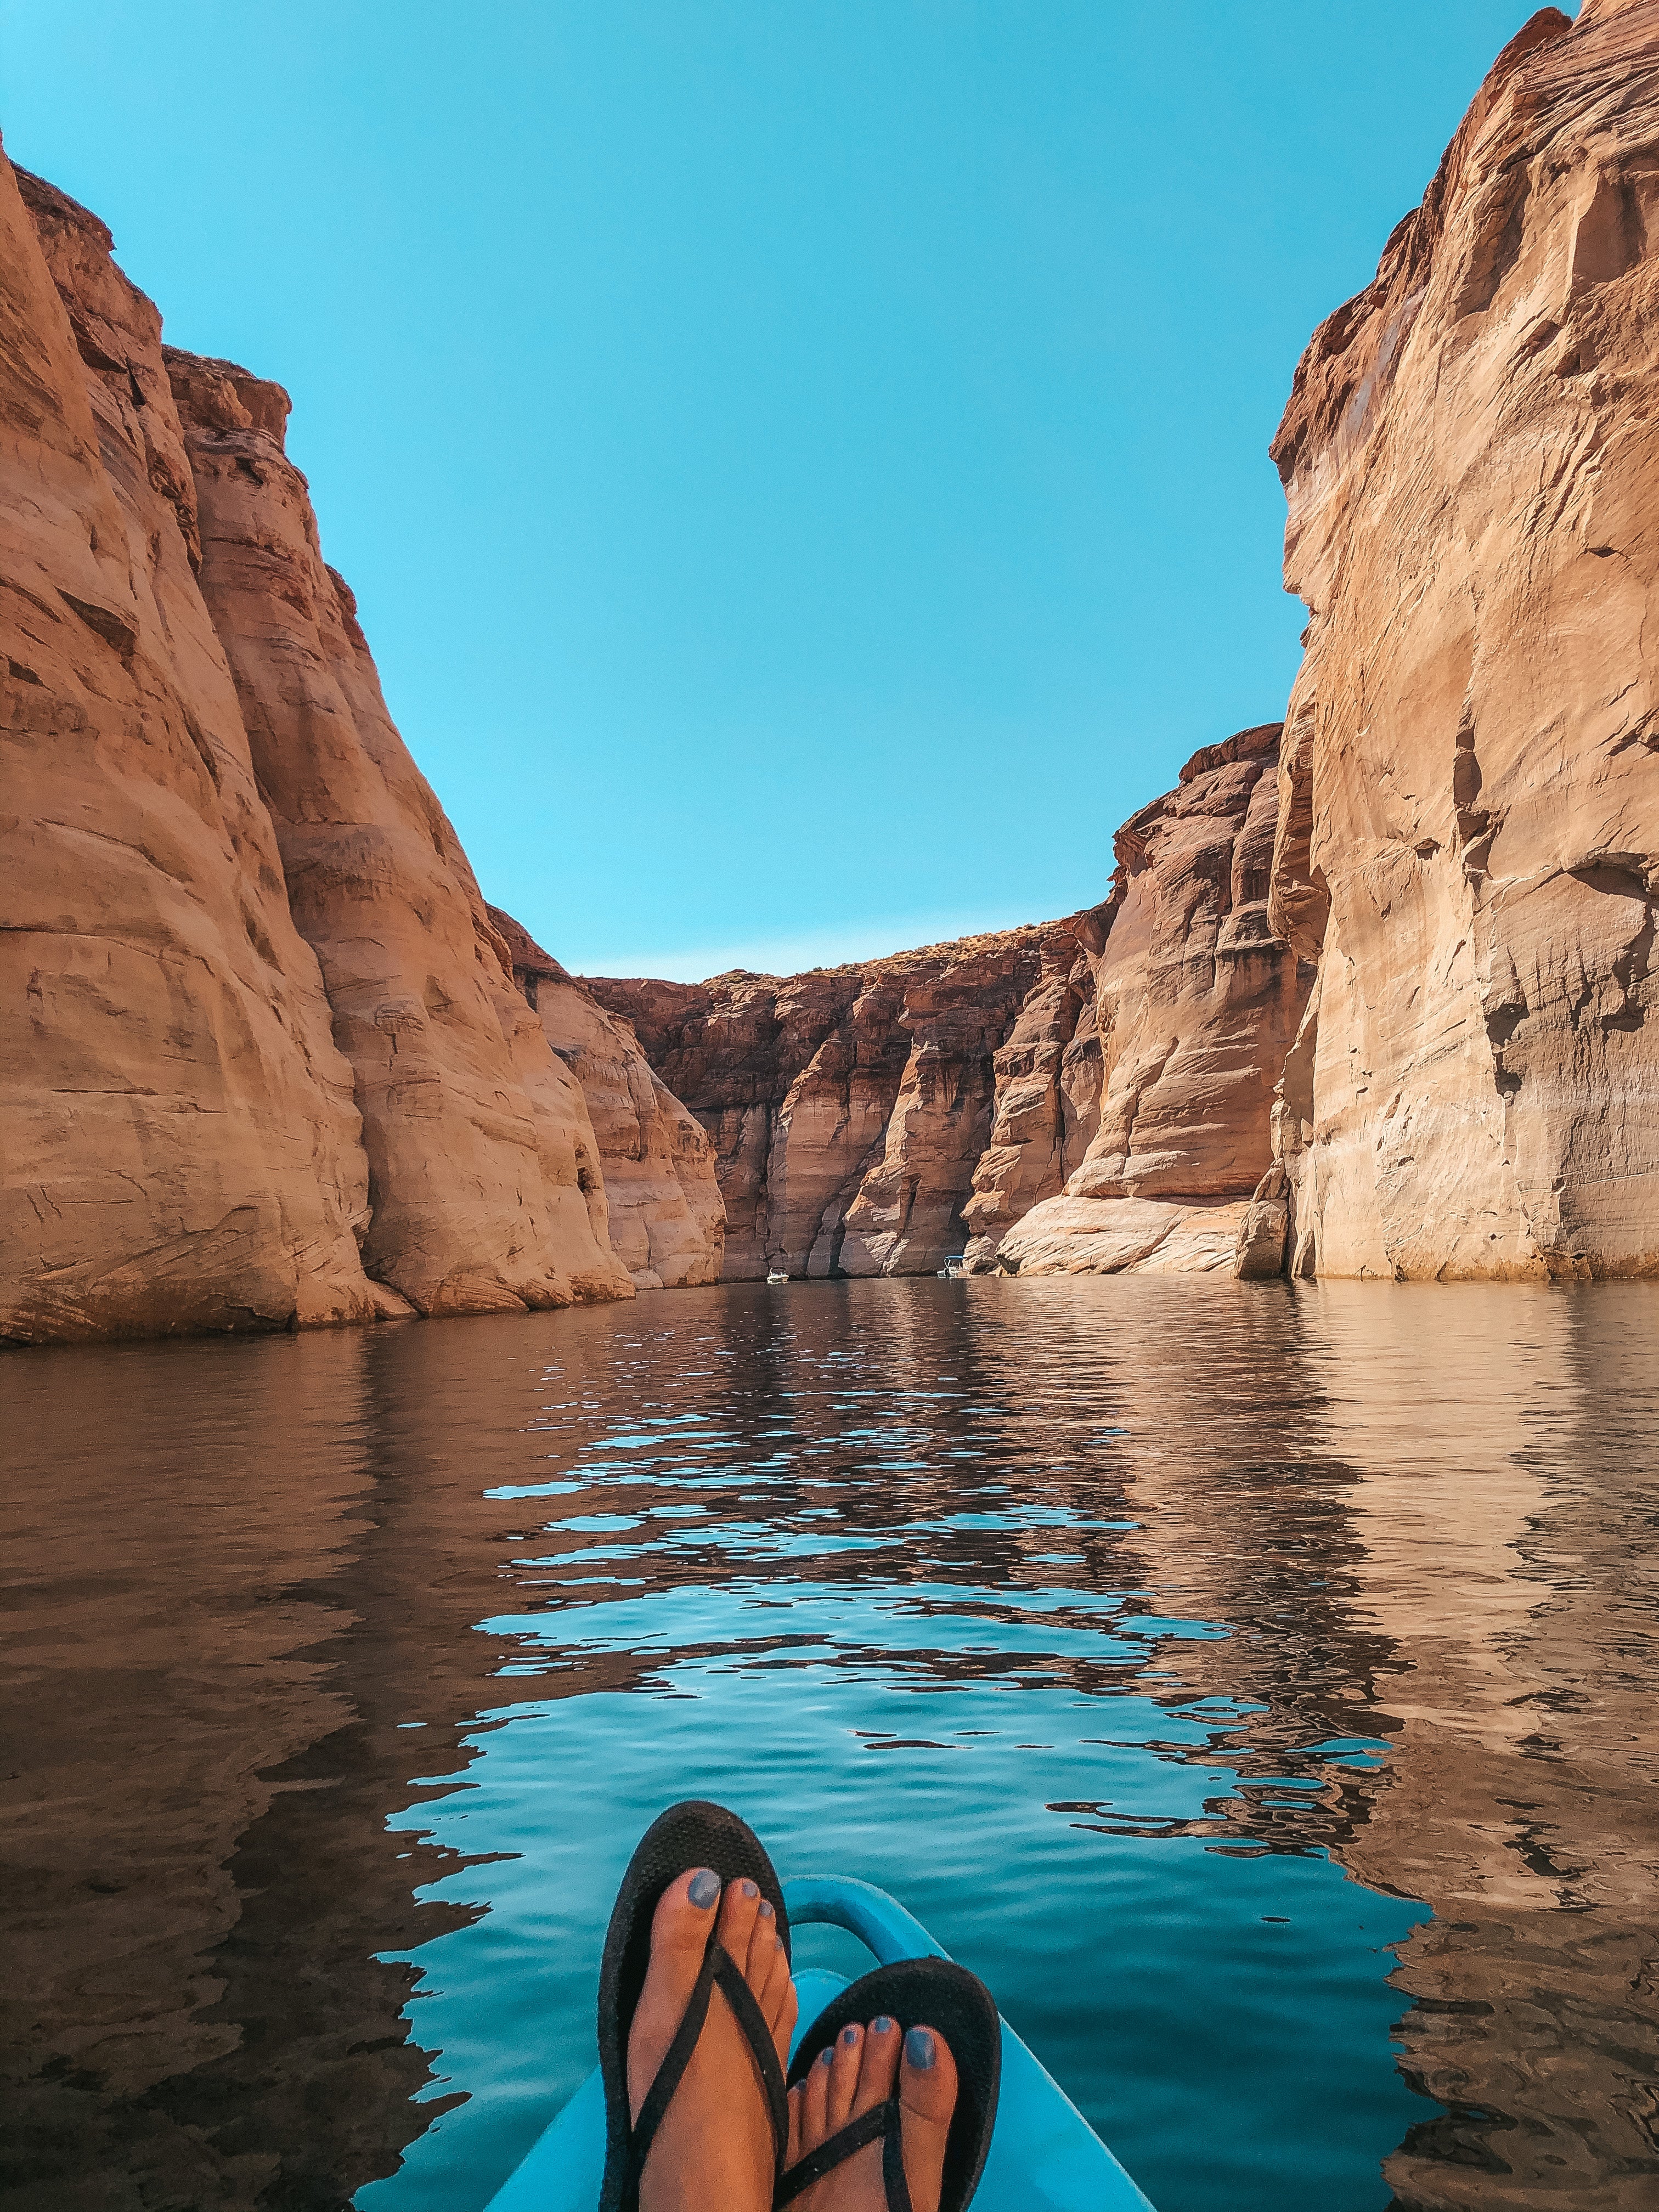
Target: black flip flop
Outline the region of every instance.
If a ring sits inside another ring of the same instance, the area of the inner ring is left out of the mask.
[[[787,2077],[792,2088],[850,2021],[864,2025],[881,2015],[894,2019],[902,2033],[919,2024],[934,2027],[945,2038],[955,2061],[959,2086],[947,2140],[939,2212],[965,2212],[978,2186],[992,2139],[1000,2087],[1002,2024],[986,1985],[969,1972],[950,1960],[932,1956],[885,1965],[867,1973],[839,1994],[801,2038]],[[894,2096],[847,2124],[781,2176],[774,2200],[775,2212],[867,2144],[883,2141],[883,2175],[889,2212],[912,2212],[901,2155],[901,2115],[896,2084]]]
[[[633,1855],[617,1895],[603,1951],[599,1993],[599,2046],[606,2107],[606,2160],[598,2212],[636,2212],[640,2179],[647,2155],[701,2035],[714,1986],[721,1988],[753,2051],[769,2104],[778,2167],[787,2150],[787,2114],[784,2080],[771,2034],[740,1969],[712,1933],[702,1968],[680,2024],[634,2124],[630,2120],[626,2067],[629,2034],[648,1965],[652,1920],[657,1905],[671,1881],[690,1870],[710,1869],[722,1881],[752,1879],[774,1908],[777,1934],[790,1955],[790,1936],[781,1884],[765,1850],[744,1821],[716,1803],[689,1800],[669,1808],[651,1825]]]

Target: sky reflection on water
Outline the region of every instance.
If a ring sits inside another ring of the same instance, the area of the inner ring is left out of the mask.
[[[742,1287],[647,1297],[624,1309],[259,1344],[118,1347],[0,1362],[0,1407],[21,1447],[10,1510],[16,1926],[25,1937],[10,2094],[23,2118],[0,2205],[361,2207],[362,2212],[472,2212],[591,2063],[592,1978],[612,1889],[640,1827],[674,1796],[716,1795],[761,1827],[783,1872],[856,1872],[891,1889],[993,1985],[1006,2013],[1165,2212],[1635,2208],[1659,2194],[1654,1579],[1659,1378],[1651,1290],[1225,1285],[1139,1280]],[[849,1939],[812,1930],[802,1954],[853,1966]]]

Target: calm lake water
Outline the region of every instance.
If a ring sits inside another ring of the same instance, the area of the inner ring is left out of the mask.
[[[1151,1279],[726,1286],[584,1312],[272,1340],[8,1354],[0,1362],[4,1653],[5,2048],[0,2200],[9,2212],[476,2212],[592,2064],[593,1977],[614,1886],[641,1828],[667,1801],[713,1795],[757,1825],[783,1873],[851,1872],[889,1887],[990,1984],[1006,2014],[1164,2212],[1579,2212],[1659,2205],[1659,1291],[1223,1284]],[[806,1930],[798,1955],[833,1963],[846,1937]]]

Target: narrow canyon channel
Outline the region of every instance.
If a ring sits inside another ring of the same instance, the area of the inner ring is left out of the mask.
[[[1163,2212],[1589,2212],[1659,2203],[1659,1294],[1652,1286],[1407,1285],[1065,1278],[726,1285],[559,1313],[272,1338],[14,1352],[0,1363],[6,1616],[3,1775],[9,2072],[0,2191],[7,2212],[476,2212],[592,2064],[594,1972],[614,1886],[641,1828],[672,1798],[713,1795],[755,1822],[783,1874],[854,1873],[889,1887],[969,1966]],[[807,1930],[797,1957],[853,1963],[851,1939]]]

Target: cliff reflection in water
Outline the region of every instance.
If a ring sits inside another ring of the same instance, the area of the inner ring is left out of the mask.
[[[1659,2193],[1659,1838],[1655,1826],[1655,1502],[1659,1382],[1651,1291],[1055,1280],[688,1291],[617,1309],[293,1340],[29,1352],[0,1361],[7,1577],[5,2103],[0,2203],[16,2210],[477,2206],[590,2061],[592,1979],[611,1886],[639,1826],[672,1796],[717,1788],[758,1820],[785,1872],[838,1867],[892,1886],[994,1984],[1006,2010],[1167,2211],[1638,2206]]]

